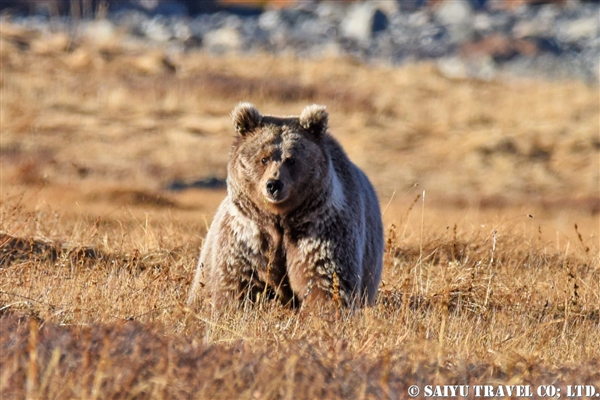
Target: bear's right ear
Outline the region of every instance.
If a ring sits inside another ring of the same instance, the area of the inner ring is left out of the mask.
[[[234,108],[230,115],[231,115],[233,124],[237,132],[242,136],[244,136],[252,131],[257,128],[260,123],[262,118],[260,114],[253,104],[245,102],[241,102]]]

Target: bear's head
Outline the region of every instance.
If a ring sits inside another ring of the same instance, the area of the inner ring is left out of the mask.
[[[302,204],[310,197],[316,195],[325,188],[329,165],[329,159],[323,144],[327,131],[328,115],[324,106],[314,105],[307,106],[299,116],[279,117],[268,115],[261,115],[253,105],[248,103],[240,103],[231,113],[234,126],[237,132],[237,137],[231,151],[228,169],[228,189],[233,197],[243,197],[249,199],[260,209],[275,214],[283,214],[296,208]]]

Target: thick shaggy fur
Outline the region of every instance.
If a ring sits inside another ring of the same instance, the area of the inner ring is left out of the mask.
[[[280,117],[261,115],[252,104],[241,103],[232,112],[233,123],[237,131],[237,137],[230,154],[227,183],[229,193],[218,209],[205,240],[188,302],[192,304],[203,280],[208,287],[214,304],[225,304],[245,298],[253,300],[260,294],[266,294],[291,305],[316,304],[336,298],[347,306],[370,304],[374,302],[381,275],[384,243],[381,216],[377,196],[367,177],[350,161],[340,145],[327,131],[328,115],[324,106],[313,105],[306,107],[299,117]]]

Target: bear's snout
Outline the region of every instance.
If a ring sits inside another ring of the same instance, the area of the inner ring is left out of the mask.
[[[280,180],[268,180],[266,184],[266,189],[269,194],[273,199],[277,199],[280,195],[284,186],[282,181]]]

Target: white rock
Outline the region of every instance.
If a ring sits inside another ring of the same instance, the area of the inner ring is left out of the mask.
[[[497,72],[496,65],[490,57],[485,57],[464,59],[454,56],[453,57],[443,58],[436,63],[437,68],[440,73],[447,78],[453,80],[460,80],[473,78],[485,81],[489,81],[493,79]]]
[[[455,80],[460,79],[465,79],[469,76],[468,69],[464,61],[457,57],[450,57],[446,58],[443,58],[437,61],[436,65],[439,72],[445,77],[449,79]]]
[[[368,43],[372,37],[375,30],[380,30],[385,28],[380,25],[381,21],[377,21],[378,15],[383,15],[386,20],[385,24],[387,25],[387,17],[384,12],[379,9],[376,2],[362,2],[358,3],[355,3],[349,8],[348,13],[342,22],[340,28],[341,34],[345,37],[353,39],[362,44]]]
[[[472,35],[474,30],[473,23],[473,9],[467,0],[446,0],[441,3],[435,12],[435,17],[439,22],[447,27],[452,39],[456,42],[461,42],[469,39]]]
[[[115,39],[117,35],[116,29],[113,23],[108,20],[104,19],[98,19],[85,24],[84,28],[82,33],[84,37],[90,41],[100,44],[108,44],[112,43]]]
[[[178,40],[185,41],[189,40],[192,37],[192,33],[190,29],[188,24],[182,21],[177,21],[173,26],[173,31],[174,35]]]
[[[203,41],[204,46],[210,51],[222,53],[221,52],[237,51],[241,48],[242,40],[240,33],[234,29],[225,27],[209,32],[204,36]]]
[[[275,10],[270,10],[263,12],[260,16],[258,20],[258,24],[261,29],[269,31],[274,29],[278,27],[281,23],[281,19],[279,13],[279,11]]]
[[[569,42],[575,42],[583,39],[587,39],[591,38],[600,34],[600,16],[592,16],[569,22],[566,26],[564,31],[565,39]]]
[[[147,22],[144,27],[144,34],[150,39],[157,42],[167,42],[172,38],[172,34],[168,28],[161,22],[156,18]]]
[[[485,32],[491,30],[492,26],[492,20],[489,14],[485,13],[477,13],[474,18],[473,21],[473,25],[474,29],[481,32]]]

